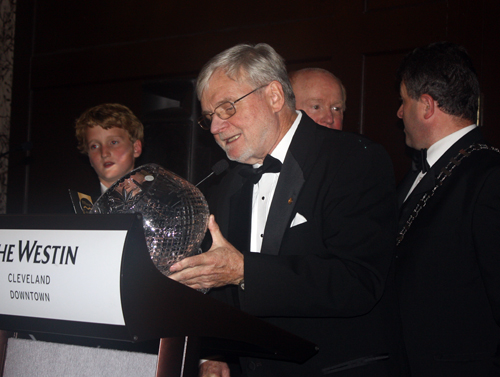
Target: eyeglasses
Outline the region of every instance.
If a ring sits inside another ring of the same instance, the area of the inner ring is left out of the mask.
[[[213,117],[214,114],[218,116],[221,120],[226,120],[230,118],[236,114],[235,104],[258,90],[267,86],[268,84],[259,87],[239,98],[233,102],[228,101],[221,104],[214,109],[214,112],[204,114],[199,118],[198,123],[204,130],[210,130]]]

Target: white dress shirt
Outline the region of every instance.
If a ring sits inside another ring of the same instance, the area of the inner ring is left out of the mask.
[[[254,184],[253,194],[252,209],[251,232],[250,251],[255,252],[260,252],[264,235],[264,231],[271,204],[280,174],[281,173],[264,173],[258,183]],[[291,127],[270,155],[283,163],[293,137],[303,114],[297,110],[298,115]],[[252,166],[257,169],[262,164],[256,164]]]

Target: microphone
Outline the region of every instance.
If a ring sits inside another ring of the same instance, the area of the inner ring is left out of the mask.
[[[31,150],[33,146],[32,142],[30,142],[28,141],[21,144],[17,147],[12,150],[10,150],[1,154],[0,153],[0,158],[4,157],[10,153],[21,151],[29,151]]]
[[[212,172],[194,186],[198,187],[202,182],[203,182],[214,174],[219,175],[226,170],[229,166],[228,160],[222,159],[212,166]]]

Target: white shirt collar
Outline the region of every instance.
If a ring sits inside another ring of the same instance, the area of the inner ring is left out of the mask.
[[[427,162],[431,168],[447,150],[456,142],[466,134],[471,131],[478,126],[474,124],[469,126],[468,126],[461,129],[441,139],[429,147],[427,154]],[[426,174],[420,171],[412,186],[405,197],[405,201],[410,195],[414,189]]]
[[[251,233],[251,239],[250,250],[256,252],[260,252],[262,245],[265,227],[277,184],[279,179],[280,173],[269,173],[263,175],[260,181],[254,185],[253,193],[252,208]],[[292,140],[302,116],[302,113],[298,112],[298,116],[288,131],[271,154],[275,158],[279,159],[283,163]],[[254,168],[261,166],[256,164]]]
[[[106,192],[108,188],[101,182],[100,181],[101,195],[105,193]]]
[[[477,127],[477,125],[473,124],[463,128],[441,139],[428,148],[427,155],[427,162],[431,168],[441,156],[456,142],[466,134],[471,131]]]
[[[294,135],[297,129],[303,114],[299,111],[295,111],[298,115],[290,128],[276,147],[271,154],[271,156],[277,159],[282,163],[284,162],[286,155]],[[256,168],[261,166],[263,164],[254,164],[253,167]]]

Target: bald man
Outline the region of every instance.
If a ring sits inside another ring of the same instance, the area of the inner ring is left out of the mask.
[[[296,99],[296,108],[304,111],[317,123],[323,126],[334,129],[341,130],[343,123],[343,114],[345,110],[346,92],[344,87],[339,79],[334,75],[328,71],[320,68],[307,68],[298,71],[292,72],[290,78]]]

